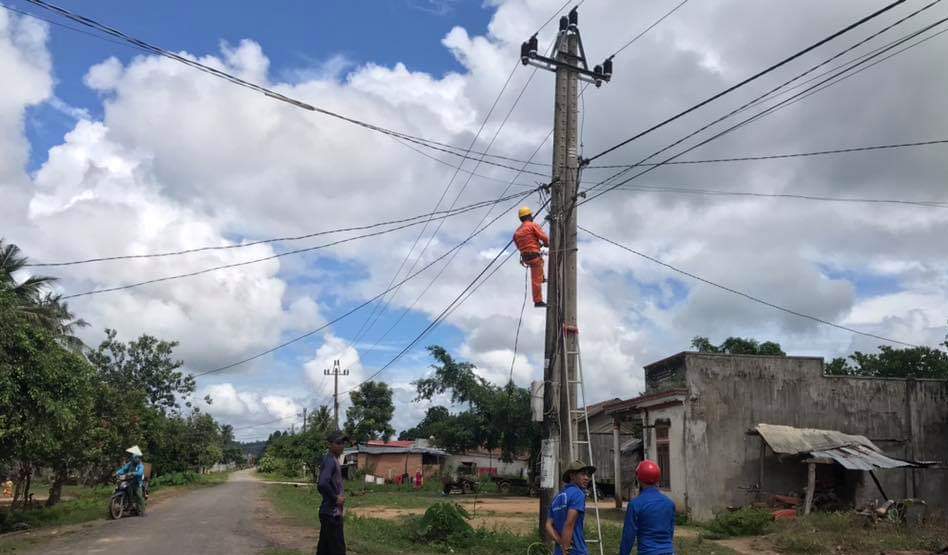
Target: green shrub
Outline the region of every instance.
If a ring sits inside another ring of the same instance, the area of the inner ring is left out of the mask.
[[[183,472],[175,472],[161,475],[151,480],[149,487],[153,489],[169,486],[180,486],[203,481],[202,475],[192,471],[185,471]]]
[[[455,503],[439,502],[429,507],[421,518],[417,522],[414,534],[416,542],[443,544],[453,547],[462,547],[470,543],[474,537],[474,530],[468,522],[471,516],[463,507]]]
[[[258,471],[264,473],[272,473],[276,471],[278,467],[278,464],[275,458],[269,454],[265,454],[264,456],[259,459],[257,467]]]
[[[708,539],[717,539],[738,536],[751,536],[764,534],[770,529],[773,518],[770,512],[764,510],[751,508],[743,508],[736,511],[719,513],[713,520],[703,526],[708,530],[703,536]]]

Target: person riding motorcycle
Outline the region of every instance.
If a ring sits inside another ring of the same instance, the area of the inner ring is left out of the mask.
[[[138,446],[134,445],[125,451],[130,454],[129,461],[114,473],[120,478],[130,478],[129,486],[131,491],[132,499],[136,507],[139,516],[145,516],[145,500],[143,494],[144,466],[142,462],[142,452]]]

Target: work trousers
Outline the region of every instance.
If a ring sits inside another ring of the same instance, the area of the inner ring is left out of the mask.
[[[133,504],[136,506],[139,515],[142,516],[145,514],[145,501],[143,493],[142,485],[140,482],[131,486],[131,496]]]
[[[524,263],[529,267],[531,275],[532,296],[535,304],[543,301],[542,285],[544,281],[544,261],[542,256],[537,256],[529,260],[525,260]]]
[[[319,513],[320,527],[320,531],[317,546],[316,555],[346,555],[346,549],[343,526],[343,520],[342,516],[334,516],[327,514]]]

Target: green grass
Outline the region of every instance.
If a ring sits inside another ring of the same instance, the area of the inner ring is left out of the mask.
[[[885,550],[920,550],[935,551],[948,546],[948,527],[909,527],[889,522],[881,522],[869,526],[862,518],[850,513],[814,513],[793,521],[782,521],[775,524],[776,532],[767,538],[780,553],[805,554],[851,554],[878,553]]]
[[[699,525],[707,530],[702,534],[705,539],[719,539],[733,537],[762,535],[772,530],[773,520],[772,514],[765,510],[746,507],[736,511],[719,513],[713,520]]]
[[[378,555],[396,553],[409,553],[421,555],[451,552],[447,547],[415,543],[411,538],[418,517],[409,517],[398,520],[389,520],[346,516],[346,541],[352,552],[362,555]],[[277,511],[287,516],[298,525],[318,528],[318,509],[320,497],[314,490],[289,486],[274,486],[267,488],[267,493]],[[453,552],[474,555],[492,555],[498,553],[527,553],[527,549],[538,540],[535,535],[520,535],[498,530],[478,529],[469,547],[462,549],[454,549]],[[376,490],[364,496],[348,496],[347,503],[350,507],[358,503],[369,503],[360,506],[408,507],[427,506],[439,501],[449,501],[453,498],[422,492]],[[709,541],[697,539],[676,539],[677,554],[682,555],[737,555],[734,551]],[[609,552],[617,552],[621,536],[621,522],[603,520],[603,535]],[[530,552],[538,555],[546,552],[535,548]],[[286,550],[287,555],[295,552]]]

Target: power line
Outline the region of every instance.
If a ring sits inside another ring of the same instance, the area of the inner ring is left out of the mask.
[[[948,201],[914,201],[895,199],[858,198],[848,197],[837,197],[790,193],[772,193],[699,189],[661,186],[620,186],[620,190],[643,192],[663,192],[687,194],[754,197],[779,198],[818,201],[856,203],[891,204],[909,205],[936,208],[948,208]]]
[[[319,250],[360,239],[377,236],[385,234],[421,224],[419,220],[391,228],[334,241],[320,245],[293,250],[247,261],[211,267],[196,271],[157,278],[114,287],[99,289],[63,296],[62,299],[67,299],[122,290],[130,289],[146,285],[201,275],[220,270],[235,268],[297,254]],[[510,198],[524,198],[533,191],[511,195]],[[450,215],[456,215],[461,212],[458,212]],[[449,216],[440,216],[444,218]]]
[[[704,283],[769,307],[798,317],[808,319],[832,327],[855,334],[910,347],[919,347],[917,345],[866,332],[842,325],[814,316],[781,306],[744,292],[712,281],[667,263],[598,234],[582,226],[578,226],[579,229],[590,235],[631,253],[683,275]]]
[[[172,251],[134,255],[123,255],[91,258],[69,261],[27,264],[26,267],[45,267],[68,266],[109,261],[156,258],[183,255],[208,251],[239,249],[264,244],[295,241],[326,235],[346,232],[361,231],[391,225],[401,224],[435,216],[448,217],[465,213],[478,208],[496,203],[498,199],[490,199],[481,201],[457,208],[432,212],[404,218],[345,228],[339,228],[295,236],[287,236],[253,241],[239,244],[201,247]],[[508,198],[513,198],[517,195],[512,195]],[[500,201],[509,199],[505,198]]]
[[[586,169],[610,169],[644,167],[662,165],[686,165],[707,164],[744,161],[753,161],[807,157],[846,153],[893,149],[941,144],[948,144],[948,139],[933,140],[904,143],[853,147],[797,153],[774,154],[724,158],[693,160],[675,160],[664,163],[647,163],[612,165],[586,166]]]
[[[102,36],[82,29],[58,22],[52,19],[42,17],[32,13],[1,3],[0,7],[12,12],[37,20],[41,21],[91,37],[113,44],[136,50],[140,49],[127,43],[114,40]]]
[[[609,59],[613,58],[626,49],[650,31],[685,5],[690,0],[683,0],[669,11],[667,12],[654,22],[626,43],[611,55]]]
[[[947,21],[948,18],[943,18],[894,42],[880,51],[854,65],[849,67],[766,109],[737,123],[686,149],[665,159],[660,162],[593,195],[584,199],[579,205],[584,204],[661,166],[718,138],[801,100],[857,74],[908,49],[924,42],[920,41],[857,71],[852,70],[878,57],[899,45]],[[716,123],[737,113],[738,109],[667,146],[641,160],[639,164],[680,143]],[[585,191],[585,193],[605,184],[626,171],[622,171],[600,182],[592,188]]]
[[[505,252],[513,243],[512,237],[461,292],[407,345],[397,354],[385,364],[367,378],[349,389],[345,393],[351,392],[379,375],[396,362],[451,314],[459,306],[464,302],[506,262],[511,258],[516,251]],[[539,215],[546,207],[548,201],[535,212]],[[496,266],[493,265],[506,253],[506,256],[502,262]],[[504,215],[503,211],[491,221],[495,221]],[[483,280],[480,279],[487,274]]]
[[[639,162],[643,162],[668,150],[695,136],[709,128],[762,102],[769,97],[774,97],[775,93],[785,88],[792,83],[839,58],[853,50],[937,4],[942,0],[936,0],[860,40],[841,51],[800,73],[722,116],[716,119],[646,157]],[[590,189],[593,190],[629,171],[631,167],[610,176]],[[868,60],[859,61],[860,65]],[[665,161],[674,160],[674,156]],[[880,51],[873,55],[878,56]],[[887,47],[892,49],[892,44]]]
[[[318,113],[386,135],[397,137],[430,147],[433,144],[442,144],[431,140],[366,122],[323,108],[283,94],[261,85],[248,81],[222,70],[208,66],[129,35],[115,28],[88,17],[77,14],[59,6],[42,0],[25,0],[32,4],[69,19],[84,26],[121,40],[142,51],[176,61],[203,72],[257,92],[271,98],[305,110]]]
[[[905,0],[896,0],[896,1],[832,34],[759,72],[687,109],[658,123],[647,129],[587,159],[586,162],[591,162],[678,119],[720,98],[785,65],[836,38],[858,27],[905,2]]]
[[[395,288],[419,275],[438,262],[448,256],[453,252],[461,248],[494,223],[505,214],[502,213],[447,251],[443,253],[432,261],[392,286],[330,321],[312,330],[264,351],[238,361],[216,368],[192,374],[194,378],[226,370],[267,355],[315,334],[338,322],[380,298]],[[522,195],[518,202],[534,192],[529,190],[526,194]]]

